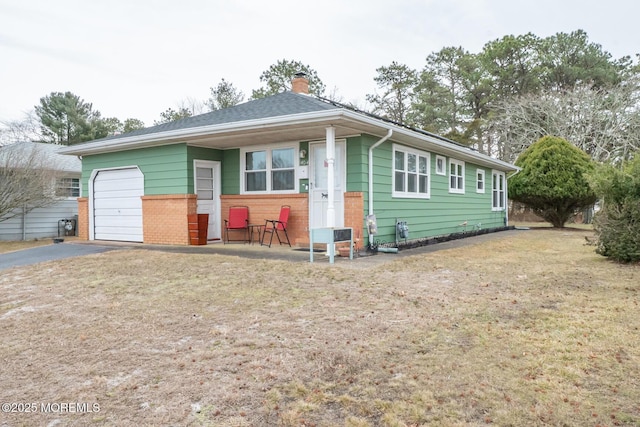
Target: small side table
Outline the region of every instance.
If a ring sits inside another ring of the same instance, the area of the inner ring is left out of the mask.
[[[262,229],[264,226],[264,224],[248,224],[249,240],[249,244],[253,244],[254,240],[253,237],[255,232],[257,231],[258,237],[257,242],[260,242]]]

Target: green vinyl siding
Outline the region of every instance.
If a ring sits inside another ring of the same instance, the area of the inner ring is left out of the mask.
[[[84,156],[82,160],[82,194],[88,194],[88,182],[93,170],[133,166],[138,166],[144,176],[144,195],[181,194],[193,194],[193,160],[197,159],[206,160],[222,160],[222,151],[195,147],[189,147],[185,144],[174,144],[163,146]]]
[[[186,194],[188,190],[188,184],[187,180],[188,174],[186,166],[187,160],[187,148],[185,144],[170,145],[92,155],[85,155],[82,159],[82,194],[88,194],[88,181],[93,170],[133,166],[138,166],[144,175],[145,195],[174,194]]]
[[[449,157],[447,157],[447,175],[437,175],[435,171],[436,152],[424,152],[430,154],[430,197],[426,199],[415,199],[392,196],[393,158],[393,141],[387,141],[373,150],[374,212],[377,221],[378,233],[375,238],[381,242],[394,242],[396,221],[406,221],[409,228],[409,239],[417,239],[438,236],[480,228],[484,229],[505,226],[505,211],[492,211],[491,194],[491,182],[486,179],[491,176],[491,170],[465,161],[465,193],[459,194],[449,192]],[[365,195],[365,207],[362,218],[368,214],[368,148],[377,142],[379,138],[362,135],[348,154],[349,161],[363,159],[359,166],[349,163],[349,170],[355,165],[355,170],[348,173],[348,191],[363,191]],[[476,193],[476,175],[477,169],[485,170],[485,193]]]
[[[222,194],[240,194],[240,149],[232,149],[230,150],[226,150],[222,153],[223,157],[222,166]]]
[[[377,241],[394,242],[396,220],[406,221],[409,227],[409,240],[444,235],[480,228],[484,229],[505,226],[506,212],[492,210],[491,170],[465,161],[465,194],[450,193],[449,188],[449,157],[446,157],[446,175],[438,175],[434,172],[437,152],[429,152],[430,168],[429,172],[430,192],[429,199],[393,197],[393,140],[388,140],[373,150],[373,169],[374,213],[377,219],[378,228]],[[138,166],[144,175],[145,195],[178,194],[193,194],[193,160],[220,161],[222,194],[240,194],[241,162],[239,149],[221,150],[191,147],[181,143],[171,145],[93,155],[83,156],[82,194],[88,194],[88,180],[93,170],[132,166]],[[360,135],[347,138],[346,150],[347,172],[346,170],[347,192],[360,192],[364,194],[363,227],[365,217],[368,213],[369,196],[368,191],[369,184],[368,157],[369,148],[380,140],[380,136]],[[476,193],[476,173],[478,169],[485,170],[485,193]],[[398,148],[402,149],[401,144],[396,143]],[[308,145],[301,144],[308,149]]]
[[[348,138],[346,148],[347,166],[348,164],[346,177],[347,183],[347,187],[346,191],[351,192],[361,192],[365,193],[365,198],[368,191],[368,148],[375,143],[378,139],[365,135],[356,137]]]

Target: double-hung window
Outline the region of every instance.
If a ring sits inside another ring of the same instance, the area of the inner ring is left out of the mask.
[[[442,156],[438,155],[437,154],[435,158],[436,166],[436,172],[434,172],[438,175],[446,175],[446,158]]]
[[[80,182],[79,178],[59,178],[56,183],[55,196],[62,197],[71,198],[80,196]]]
[[[271,191],[287,191],[295,189],[295,148],[281,148],[271,150]]]
[[[464,176],[465,178],[465,162],[453,159],[450,159],[449,164],[449,193],[459,193],[463,194],[465,191]]]
[[[430,158],[429,153],[398,146],[394,146],[394,163],[393,186],[393,196],[398,197],[421,198],[429,198],[430,194]]]
[[[245,191],[250,192],[263,191],[267,191],[267,150],[261,151],[251,151],[245,153]]]
[[[506,202],[506,182],[505,173],[493,170],[492,173],[492,210],[496,211],[500,211],[505,210]]]
[[[255,192],[293,192],[295,189],[295,147],[284,147],[280,148],[268,148],[252,151],[248,150],[243,152],[243,170],[244,181],[243,186],[244,192],[250,193]]]
[[[485,193],[485,170],[481,169],[477,169],[476,172],[476,192],[479,193]]]

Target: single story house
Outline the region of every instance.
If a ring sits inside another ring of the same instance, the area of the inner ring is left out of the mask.
[[[30,166],[36,164],[40,167],[51,168],[51,190],[57,197],[54,203],[33,209],[29,206],[19,207],[7,213],[0,218],[0,240],[28,240],[54,237],[75,234],[76,220],[78,209],[77,199],[80,195],[80,181],[82,166],[78,157],[58,154],[59,145],[33,142],[20,142],[0,147],[0,168],[20,166],[21,161]],[[37,162],[31,161],[37,157]]]
[[[309,243],[309,229],[324,227],[352,227],[361,247],[368,244],[367,215],[376,215],[377,241],[392,242],[396,239],[398,222],[407,223],[410,239],[450,234],[473,228],[498,228],[507,225],[507,174],[519,170],[516,166],[490,157],[437,135],[411,128],[308,94],[308,79],[298,75],[292,82],[292,90],[227,108],[127,133],[64,148],[59,152],[82,157],[81,192],[88,196],[79,198],[79,237],[92,240],[118,240],[162,244],[189,244],[188,213],[209,213],[208,240],[220,240],[230,206],[249,206],[249,223],[264,224],[265,219],[277,219],[281,205],[291,206],[288,230],[292,244],[302,246]]]

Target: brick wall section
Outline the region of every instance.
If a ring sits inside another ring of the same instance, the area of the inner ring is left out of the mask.
[[[347,192],[344,194],[345,208],[345,227],[353,227],[354,243],[357,248],[362,248],[363,243],[363,235],[362,237],[364,222],[364,194],[361,192]]]
[[[142,196],[143,226],[143,243],[156,244],[185,245],[189,245],[188,214],[195,214],[197,209],[197,196],[193,194],[177,194],[175,195],[162,195]]]
[[[249,223],[264,225],[266,219],[278,219],[281,205],[291,205],[289,223],[287,229],[290,240],[293,246],[308,247],[309,241],[309,207],[308,194],[279,195],[221,195],[221,208],[222,228],[224,224],[224,220],[228,218],[229,206],[249,206]],[[346,192],[345,197],[345,226],[354,228],[354,236],[362,241],[361,235],[363,226],[364,204],[363,192]],[[224,235],[224,228],[221,233]]]
[[[196,213],[197,205],[196,195],[164,195],[142,196],[143,216],[143,239],[145,243],[189,245],[188,222],[187,215]],[[309,244],[308,225],[308,194],[294,194],[290,195],[221,195],[221,208],[222,226],[228,217],[229,206],[238,205],[249,206],[249,223],[264,224],[266,219],[277,219],[282,205],[291,205],[291,210],[288,227],[288,232],[292,245],[305,247]],[[348,192],[344,194],[345,204],[345,226],[354,228],[354,238],[358,240],[359,246],[363,245],[364,198],[362,192]],[[78,239],[88,240],[89,236],[88,197],[80,197],[78,201]]]
[[[86,197],[77,197],[78,207],[78,219],[76,227],[77,227],[78,237],[81,240],[89,240],[89,221],[88,198]]]

